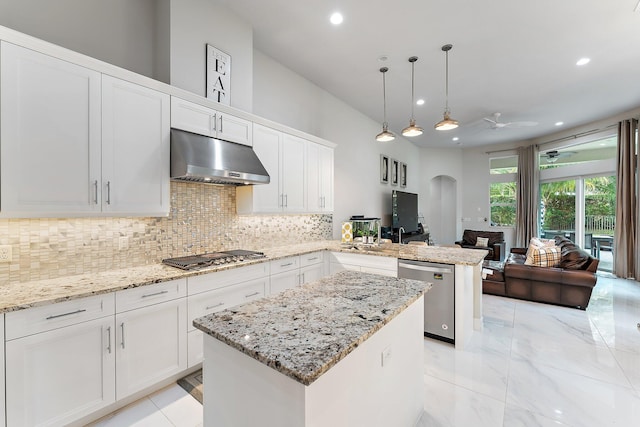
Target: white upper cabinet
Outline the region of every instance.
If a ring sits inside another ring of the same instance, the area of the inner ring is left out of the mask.
[[[334,208],[333,204],[334,184],[334,152],[333,148],[314,143],[309,141],[307,144],[307,206],[309,212],[332,212]]]
[[[171,97],[171,127],[246,145],[252,146],[252,122],[229,114],[220,112],[176,97]]]
[[[238,187],[237,192],[237,207],[239,213],[248,213],[257,212],[262,213],[285,212],[297,213],[306,211],[306,157],[305,140],[258,124],[254,124],[253,148],[256,154],[270,175],[270,184]]]
[[[7,43],[1,42],[0,125],[0,214],[4,217],[31,217],[100,212],[101,188],[100,146],[101,142],[100,128],[101,124],[100,73],[83,67]]]
[[[169,163],[170,99],[169,95],[135,84],[104,75],[102,88],[102,189],[103,211],[108,212],[117,212],[121,214],[162,216],[168,214],[170,202],[169,177]]]
[[[51,217],[103,215],[164,216],[169,213],[169,137],[170,115],[169,95],[105,75],[77,65],[7,43],[1,42],[0,139],[0,216],[5,217]]]

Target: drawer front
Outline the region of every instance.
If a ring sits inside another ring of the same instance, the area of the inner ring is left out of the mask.
[[[300,255],[300,267],[304,267],[324,262],[324,257],[325,251],[319,251],[307,254]]]
[[[188,283],[188,294],[192,295],[241,283],[260,278],[268,277],[269,273],[269,262],[263,262],[258,264],[235,268],[198,276],[194,276],[187,279]]]
[[[180,298],[186,296],[186,279],[178,279],[170,281],[116,292],[116,311],[119,313]]]
[[[289,257],[271,261],[270,263],[271,273],[272,275],[284,272],[293,270],[299,268],[300,264],[300,256],[295,256],[293,257]]]
[[[246,283],[235,285],[199,294],[188,298],[188,331],[196,330],[193,324],[193,320],[200,317],[234,307],[234,306],[263,297],[268,284],[268,278],[265,277],[246,282]]]
[[[24,310],[6,313],[5,317],[6,341],[38,333],[68,326],[115,314],[115,299],[113,293],[100,295],[57,303],[44,306],[31,308]]]

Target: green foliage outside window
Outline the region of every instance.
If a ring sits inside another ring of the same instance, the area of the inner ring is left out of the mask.
[[[507,182],[505,183],[490,183],[490,190],[491,225],[496,226],[515,226],[516,210],[516,182]]]

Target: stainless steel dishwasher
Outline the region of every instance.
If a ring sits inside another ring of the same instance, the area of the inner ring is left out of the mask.
[[[454,344],[455,340],[455,308],[454,265],[411,260],[398,259],[398,277],[424,281],[432,284],[431,289],[424,295],[424,336],[430,337]]]

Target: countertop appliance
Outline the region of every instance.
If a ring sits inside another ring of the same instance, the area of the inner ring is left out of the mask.
[[[424,296],[424,336],[455,344],[455,291],[454,280],[455,276],[454,265],[402,259],[398,259],[398,277],[424,281],[432,284],[431,288]]]
[[[167,265],[185,270],[196,270],[208,267],[252,260],[266,258],[265,253],[246,250],[230,250],[210,253],[163,259],[162,263]]]
[[[252,147],[189,132],[177,129],[171,129],[170,148],[170,175],[172,180],[177,180],[202,183],[235,185],[268,184],[270,180],[270,176],[255,153]]]

